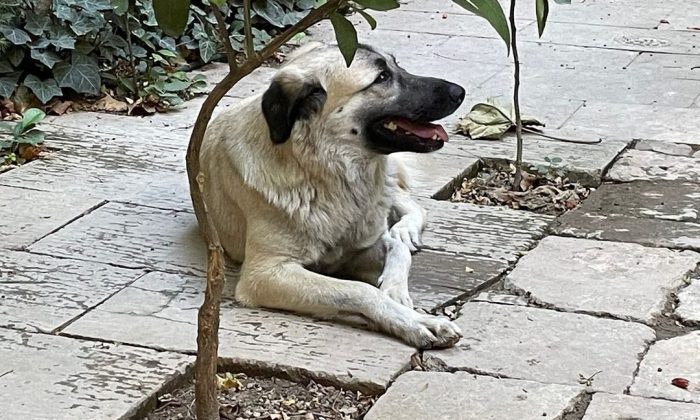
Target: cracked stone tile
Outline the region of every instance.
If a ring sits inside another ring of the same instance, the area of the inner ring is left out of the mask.
[[[238,307],[227,297],[222,306],[219,336],[219,356],[247,369],[282,371],[295,377],[311,377],[363,390],[375,392],[383,390],[396,375],[406,369],[415,350],[390,337],[346,325],[319,321],[287,313]],[[197,311],[203,299],[204,278],[154,272],[146,275],[68,327],[65,333],[177,351],[194,351],[196,347],[196,333]],[[227,279],[226,296],[231,296],[235,278]]]
[[[365,420],[381,420],[385,419],[404,420],[452,419],[469,420],[513,420],[541,418],[559,418],[566,413],[572,411],[576,401],[584,391],[582,386],[559,385],[474,375],[462,372],[453,373],[412,371],[401,375],[365,416]]]
[[[694,151],[692,147],[686,144],[672,143],[655,140],[641,140],[633,147],[637,150],[650,151],[670,155],[689,157],[693,156]]]
[[[37,331],[51,331],[80,315],[143,275],[143,271],[123,269],[107,265],[67,259],[61,259],[21,252],[5,251],[0,254],[0,298],[2,302],[0,306],[0,326]]]
[[[405,153],[401,152],[396,154],[406,167],[412,194],[416,196],[427,198],[439,195],[447,197],[451,196],[455,183],[462,178],[477,162],[479,158],[467,156],[455,156],[449,152],[456,149],[447,145],[437,152],[427,154]]]
[[[32,251],[55,256],[115,264],[121,266],[135,268],[143,268],[199,274],[205,272],[206,256],[205,247],[200,235],[195,216],[190,213],[180,212],[119,203],[108,203],[57,232],[37,242],[28,248]]]
[[[584,127],[597,133],[601,136],[628,140],[637,139],[646,139],[670,142],[693,144],[700,144],[700,138],[697,134],[695,122],[700,118],[700,108],[688,108],[653,105],[643,105],[610,103],[604,102],[588,102],[567,121],[564,127]],[[700,87],[696,89],[696,94],[700,94]]]
[[[625,395],[614,395],[602,393],[597,393],[593,395],[591,402],[586,410],[583,420],[602,420],[625,419],[653,420],[655,419],[700,420],[700,407],[694,404],[675,402],[649,398],[643,398]]]
[[[455,203],[444,201],[418,199],[419,203],[428,211],[428,224],[423,236],[423,241],[426,249],[454,253],[461,255],[483,257],[510,262],[515,262],[522,252],[530,248],[543,233],[552,216],[543,215],[500,207],[485,207],[464,203]]]
[[[504,287],[525,295],[539,304],[567,311],[581,311],[598,315],[610,315],[624,319],[652,323],[654,317],[661,313],[671,291],[685,284],[689,273],[700,263],[700,254],[689,251],[678,252],[661,248],[648,248],[637,244],[610,242],[552,236],[547,236],[533,250],[519,260],[512,272],[506,277]]]
[[[473,292],[488,282],[496,278],[510,266],[507,262],[485,258],[467,257],[448,253],[426,250],[422,250],[413,256],[409,281],[409,289],[415,306],[427,309],[431,309],[463,294]]]
[[[4,186],[0,185],[0,196],[4,198],[0,202],[0,239],[0,248],[23,248],[52,232],[100,204],[102,200],[78,195],[31,190]],[[4,176],[0,176],[0,184],[4,181]]]
[[[480,302],[500,304],[505,305],[509,305],[530,306],[528,299],[522,296],[496,291],[487,291],[480,293],[470,300],[472,302]]]
[[[642,324],[528,307],[482,303],[468,303],[463,308],[460,317],[456,321],[464,333],[464,337],[455,348],[431,351],[424,353],[441,360],[451,369],[468,370],[485,374],[550,383],[579,384],[580,374],[587,378],[600,371],[592,380],[592,389],[620,393],[631,383],[638,361],[638,356],[655,337],[654,330]]]
[[[3,409],[3,417],[10,419],[100,419],[131,418],[152,401],[158,391],[177,376],[182,375],[194,361],[194,357],[170,352],[160,352],[132,347],[86,341],[57,336],[29,333],[0,329],[0,359],[2,363],[1,373],[9,372],[0,381],[0,405]]]
[[[659,31],[652,29],[635,28],[612,26],[601,30],[600,26],[577,22],[560,23],[556,22],[548,22],[546,30],[543,35],[539,37],[536,25],[529,25],[519,32],[519,40],[526,41],[537,41],[545,43],[560,44],[598,48],[605,48],[644,52],[699,55],[700,51],[697,47],[700,39],[700,34],[677,31]]]
[[[696,325],[700,325],[700,277],[695,277],[689,285],[678,293],[678,298],[679,302],[677,307],[675,313],[681,320],[688,324]]]
[[[606,176],[609,180],[621,182],[628,182],[638,180],[678,180],[685,181],[700,182],[700,159],[689,157],[670,156],[668,155],[649,151],[631,150],[627,150],[622,156],[612,167]]]
[[[658,341],[652,345],[640,364],[639,371],[630,389],[631,395],[655,398],[661,398],[678,401],[700,403],[700,388],[696,385],[700,383],[700,351],[700,331],[694,331],[682,336]],[[686,379],[693,385],[686,390],[679,388],[671,384],[672,379],[680,377]]]
[[[526,166],[548,165],[547,158],[559,157],[562,161],[560,167],[568,174],[570,179],[588,186],[598,186],[601,182],[603,172],[616,157],[628,144],[624,141],[607,139],[598,144],[590,145],[571,144],[548,140],[529,135],[524,138],[527,144],[523,151],[523,161]],[[461,136],[455,135],[452,147],[443,153],[476,157],[488,160],[500,160],[513,161],[516,153],[516,140],[509,136],[500,141],[480,140],[471,140]],[[590,137],[581,137],[577,136],[572,138],[578,138],[589,139]]]

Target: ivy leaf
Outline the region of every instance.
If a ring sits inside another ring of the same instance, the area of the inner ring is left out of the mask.
[[[204,63],[208,63],[211,59],[217,52],[217,46],[216,42],[211,39],[203,39],[199,40],[199,50],[201,59]]]
[[[7,55],[7,57],[11,64],[15,67],[19,67],[19,66],[22,62],[23,61],[25,56],[25,50],[19,47],[14,47],[12,48],[11,48]]]
[[[363,17],[367,22],[372,30],[376,29],[377,24],[376,20],[370,15],[366,12],[362,10],[358,10],[358,11]]]
[[[155,18],[160,28],[168,35],[173,37],[177,37],[183,33],[186,27],[189,13],[190,0],[153,0],[153,9],[155,14]]]
[[[116,15],[121,16],[127,12],[129,7],[129,0],[111,0],[112,9]]]
[[[60,87],[65,87],[70,88],[80,93],[95,94],[99,93],[99,89],[101,80],[98,65],[94,58],[74,52],[70,63],[64,61],[57,64],[54,68],[54,75]]]
[[[37,36],[40,36],[51,27],[51,19],[47,16],[38,15],[28,10],[26,12],[26,23],[24,28],[30,33]]]
[[[276,2],[264,0],[255,0],[252,5],[253,11],[261,17],[273,25],[279,27],[285,27],[285,17],[286,13],[284,9]]]
[[[9,73],[14,71],[14,69],[12,65],[10,64],[8,60],[3,60],[1,61],[0,62],[0,73]]]
[[[71,21],[70,26],[76,35],[82,36],[94,32],[98,32],[105,24],[104,18],[99,15],[95,16],[92,16],[86,13],[76,13],[77,16]]]
[[[10,27],[5,25],[0,26],[0,31],[6,39],[15,45],[22,45],[26,44],[31,41],[29,34],[23,30],[19,28]]]
[[[17,72],[8,76],[0,77],[0,96],[8,99],[11,97],[18,85],[18,81],[21,74],[21,72]]]
[[[503,10],[498,0],[453,0],[454,3],[474,14],[487,20],[496,31],[506,44],[508,49],[508,53],[510,53],[510,29]]]
[[[554,3],[561,4],[565,4],[569,5],[571,4],[571,0],[553,0],[556,2]]]
[[[355,0],[355,2],[364,7],[368,9],[380,11],[386,11],[398,8],[399,4],[397,0]]]
[[[548,15],[549,11],[549,7],[548,0],[536,0],[536,16],[537,20],[538,30],[539,37],[541,37],[544,31],[546,22]]]
[[[49,33],[48,40],[50,44],[58,48],[69,49],[73,49],[75,45],[75,37],[69,31],[62,27],[52,27]]]
[[[34,59],[40,62],[46,66],[51,69],[58,62],[62,60],[57,54],[51,51],[36,49],[31,49],[30,55]]]
[[[43,104],[46,104],[49,100],[55,96],[61,96],[62,92],[54,79],[50,78],[43,81],[34,75],[29,74],[24,80],[24,85],[32,91]]]
[[[45,133],[42,131],[37,129],[33,129],[19,136],[17,139],[18,142],[28,144],[35,146],[44,142],[45,137]]]
[[[336,11],[329,16],[334,30],[338,46],[345,60],[348,68],[351,64],[356,52],[358,44],[357,33],[352,23]]]

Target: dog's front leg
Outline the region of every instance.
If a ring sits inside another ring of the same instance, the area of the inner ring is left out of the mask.
[[[411,264],[411,251],[407,245],[401,240],[397,239],[386,231],[381,240],[385,249],[385,256],[384,267],[378,281],[379,288],[393,300],[409,308],[413,308],[413,303],[408,290],[408,281]]]
[[[396,221],[389,231],[391,235],[394,239],[402,241],[408,247],[411,252],[416,252],[418,248],[422,247],[422,243],[421,236],[426,224],[426,212],[417,202],[413,200],[408,192],[400,189],[394,194],[393,201],[392,212]]]
[[[366,283],[358,281],[337,279],[312,272],[296,262],[275,260],[267,256],[248,255],[242,267],[241,277],[236,290],[236,297],[244,304],[286,310],[318,316],[330,316],[344,313],[364,316],[382,331],[389,333],[416,347],[423,349],[453,346],[462,335],[458,327],[450,321],[444,318],[421,314],[391,299],[382,291]]]

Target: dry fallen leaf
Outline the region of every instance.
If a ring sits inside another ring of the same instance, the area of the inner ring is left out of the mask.
[[[30,161],[36,159],[40,155],[42,151],[41,147],[28,144],[19,144],[19,156],[26,161]]]
[[[220,389],[231,389],[238,390],[242,388],[243,384],[229,372],[227,372],[222,376],[217,374],[217,387]]]
[[[116,99],[109,95],[105,95],[105,96],[98,100],[94,105],[95,110],[101,111],[114,112],[125,112],[128,108],[127,103]]]
[[[60,116],[66,113],[72,107],[73,103],[72,101],[62,101],[58,100],[48,105],[50,105],[47,111],[47,113]]]

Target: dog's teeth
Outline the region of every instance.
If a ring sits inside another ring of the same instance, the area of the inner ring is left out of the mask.
[[[389,122],[384,124],[384,127],[391,131],[395,131],[398,127],[397,126],[394,122]]]
[[[432,140],[438,140],[438,136],[439,135],[435,134],[432,136]]]

